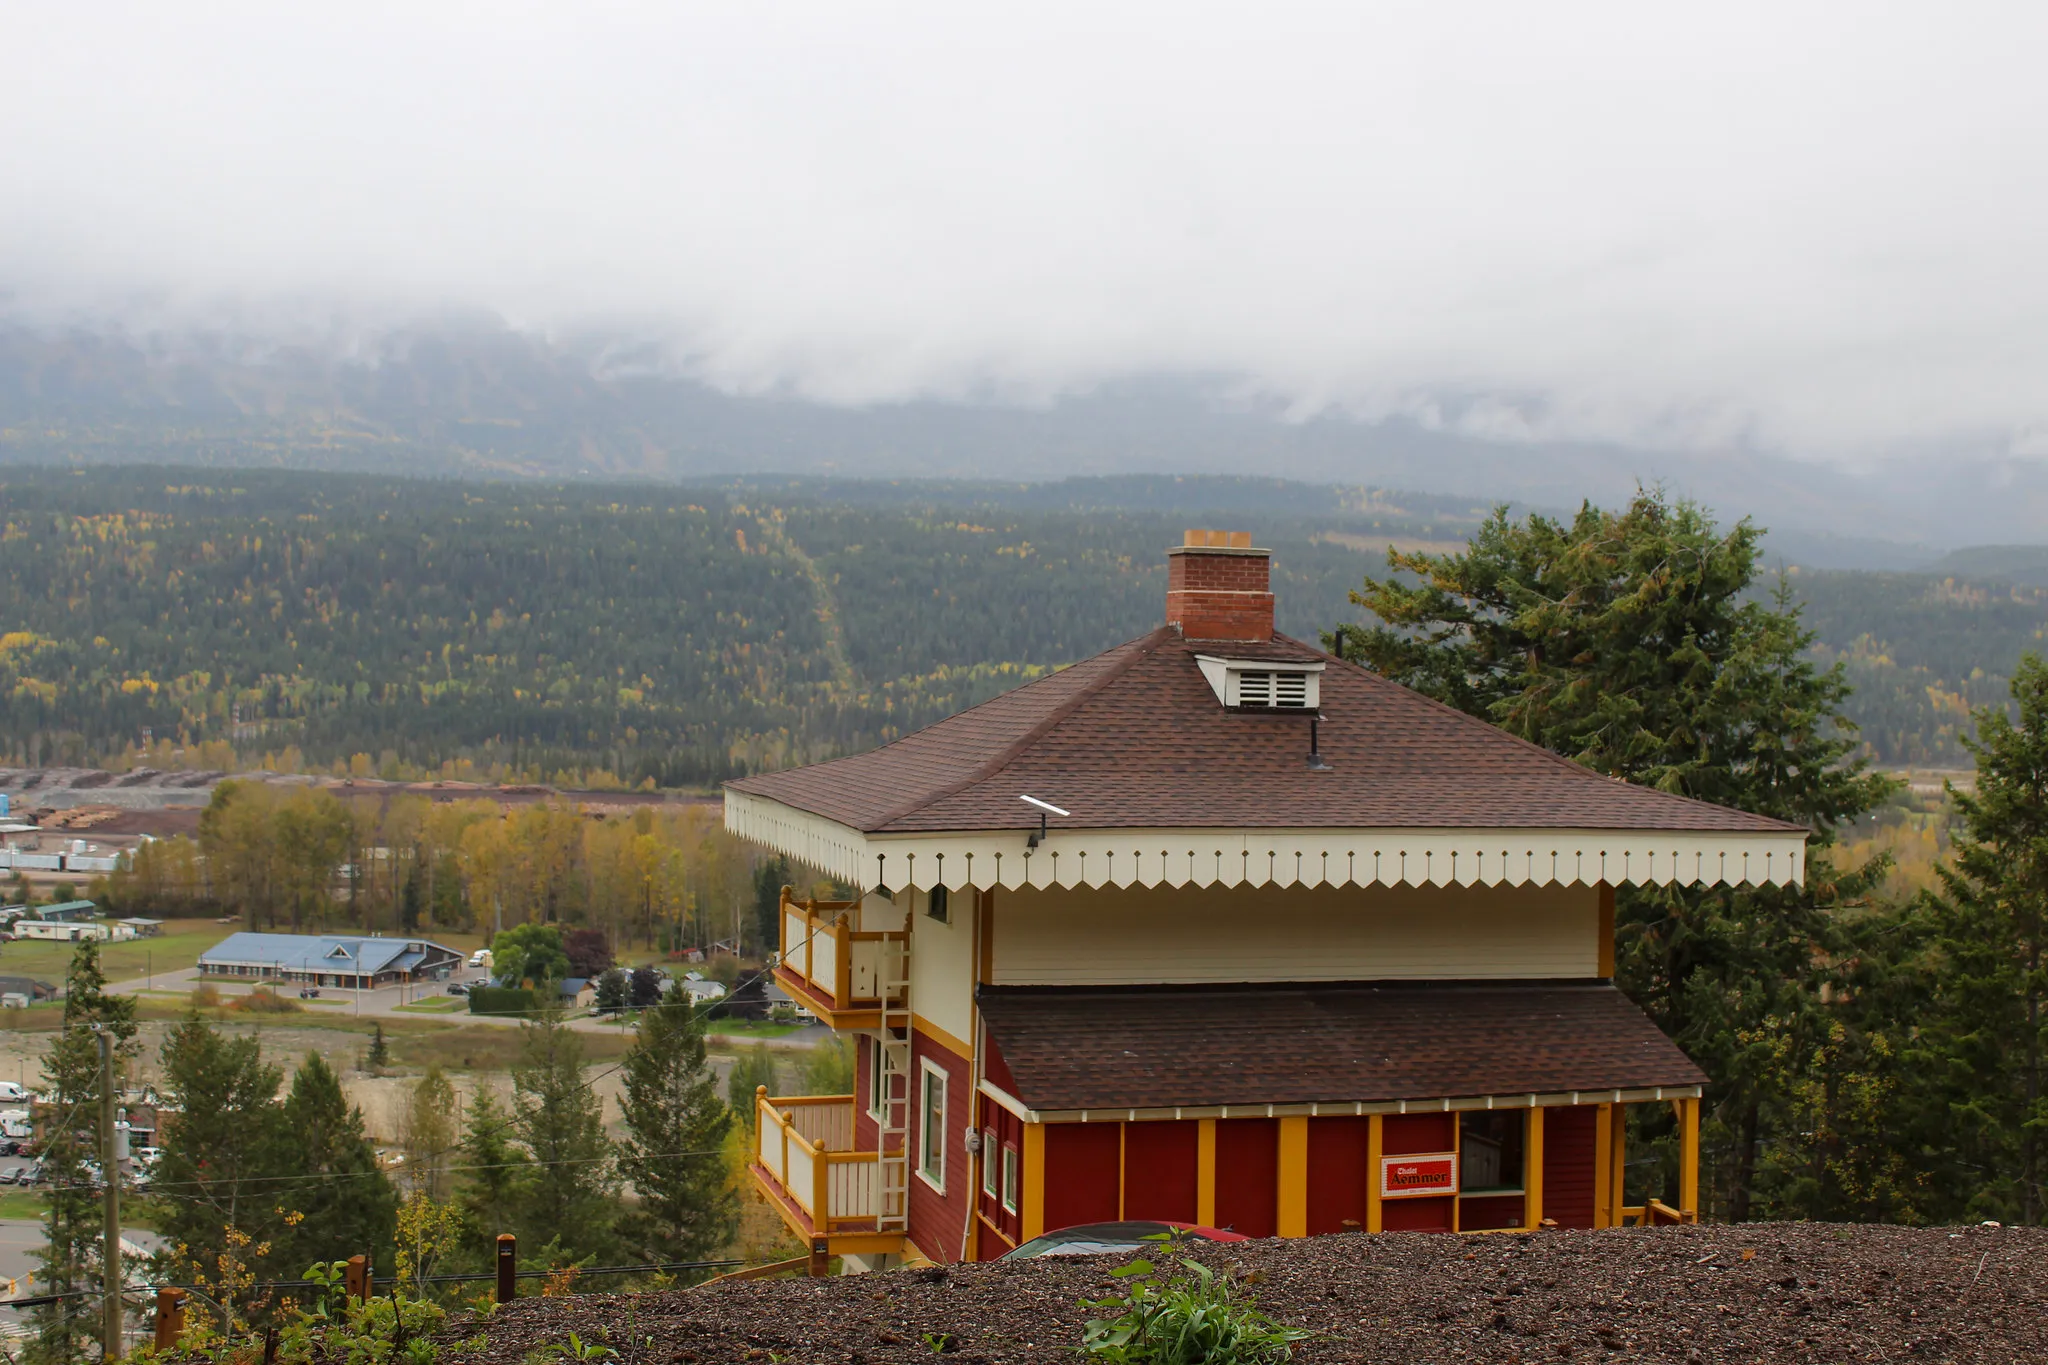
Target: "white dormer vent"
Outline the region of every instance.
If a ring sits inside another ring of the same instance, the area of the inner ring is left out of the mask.
[[[1322,662],[1278,662],[1267,660],[1242,660],[1197,654],[1197,660],[1206,679],[1222,703],[1227,707],[1286,711],[1314,710],[1319,707],[1319,678],[1325,666]]]

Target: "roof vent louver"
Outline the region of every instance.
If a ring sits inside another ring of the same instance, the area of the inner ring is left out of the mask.
[[[1319,685],[1323,662],[1286,662],[1238,660],[1206,655],[1196,655],[1203,674],[1220,701],[1227,707],[1259,710],[1314,711],[1319,707]]]

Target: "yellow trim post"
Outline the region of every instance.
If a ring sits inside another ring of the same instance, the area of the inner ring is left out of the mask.
[[[1127,1195],[1128,1123],[1119,1123],[1117,1126],[1119,1138],[1118,1177],[1118,1216],[1120,1220],[1126,1216],[1125,1211]]]
[[[1277,1234],[1282,1237],[1303,1237],[1307,1235],[1308,1163],[1308,1116],[1290,1116],[1279,1118],[1277,1174],[1278,1181]]]
[[[1698,1222],[1699,1142],[1700,1100],[1694,1098],[1676,1101],[1681,1135],[1680,1174],[1680,1210],[1688,1222]]]
[[[1611,1139],[1609,1167],[1610,1183],[1610,1209],[1614,1226],[1621,1226],[1624,1218],[1627,1133],[1626,1106],[1617,1103],[1611,1105],[1610,1135]]]
[[[1382,1230],[1381,1169],[1383,1154],[1383,1116],[1376,1113],[1369,1116],[1367,1158],[1368,1176],[1365,1232],[1378,1235]]]
[[[1545,1124],[1545,1113],[1541,1107],[1531,1107],[1527,1113],[1525,1132],[1524,1167],[1524,1226],[1532,1229],[1542,1226],[1544,1196],[1543,1179]]]
[[[1210,1118],[1198,1120],[1197,1179],[1197,1223],[1203,1226],[1214,1226],[1216,1215],[1216,1119]]]
[[[1594,1228],[1608,1228],[1616,1225],[1613,1196],[1611,1187],[1612,1143],[1611,1129],[1614,1106],[1610,1103],[1602,1103],[1597,1107],[1594,1149],[1595,1168],[1594,1173]]]
[[[1045,1130],[1042,1124],[1024,1124],[1023,1129],[1023,1182],[1021,1218],[1021,1233],[1024,1241],[1044,1234],[1045,1178]]]

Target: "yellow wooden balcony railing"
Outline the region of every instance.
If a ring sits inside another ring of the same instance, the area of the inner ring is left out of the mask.
[[[879,1007],[891,981],[903,979],[902,956],[908,949],[908,935],[900,931],[862,931],[859,927],[859,902],[796,901],[785,890],[781,906],[780,971],[817,996],[828,1008],[839,1011]]]
[[[798,1229],[807,1236],[874,1231],[880,1204],[879,1153],[854,1151],[854,1099],[850,1095],[770,1098],[763,1087],[756,1094],[755,1174],[771,1195],[782,1194],[800,1210],[809,1227]]]

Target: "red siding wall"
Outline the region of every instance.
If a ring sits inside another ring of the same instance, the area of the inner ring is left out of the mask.
[[[1452,1151],[1456,1137],[1456,1116],[1448,1113],[1384,1116],[1382,1131],[1383,1155]],[[1382,1229],[1388,1231],[1451,1231],[1453,1224],[1455,1199],[1449,1196],[1384,1200],[1382,1206]],[[1375,1170],[1370,1177],[1377,1180],[1380,1174]]]
[[[1278,1119],[1225,1119],[1216,1122],[1216,1225],[1254,1237],[1269,1237],[1277,1234],[1278,1189],[1277,1185]]]
[[[1123,1218],[1194,1222],[1198,1212],[1198,1167],[1199,1123],[1194,1121],[1150,1121],[1125,1124]]]
[[[1597,1120],[1598,1106],[1576,1106],[1545,1109],[1542,1214],[1562,1227],[1585,1228],[1594,1227]]]
[[[1048,1125],[1045,1130],[1044,1177],[1044,1230],[1048,1232],[1074,1225],[1117,1220],[1120,1186],[1121,1124],[1066,1123]]]
[[[996,1194],[986,1194],[986,1181],[977,1173],[977,1206],[981,1218],[998,1228],[1008,1241],[995,1240],[1001,1245],[995,1256],[1021,1241],[1021,1218],[1023,1181],[1022,1164],[1023,1123],[1019,1119],[984,1096],[980,1101],[981,1121],[984,1137],[983,1168],[992,1174],[996,1184]],[[1006,1150],[1012,1154],[1018,1174],[1018,1198],[1016,1211],[1003,1208],[1001,1178],[1003,1154]],[[984,1253],[978,1259],[992,1259],[984,1242]]]
[[[867,1036],[859,1036],[856,1043],[854,1094],[854,1142],[857,1150],[868,1151],[876,1150],[879,1139],[879,1126],[868,1114],[867,1103],[870,1090],[872,1071],[878,1060],[876,1040]]]
[[[1370,1179],[1377,1174],[1368,1171],[1370,1119],[1362,1117],[1318,1117],[1309,1119],[1307,1157],[1307,1231],[1311,1234],[1346,1232],[1345,1220],[1350,1220],[1359,1228],[1364,1227]]]
[[[909,1141],[911,1152],[909,1231],[911,1240],[933,1261],[963,1259],[967,1217],[973,1196],[963,1134],[977,1108],[972,1102],[968,1062],[919,1033],[912,1034],[911,1103]],[[922,1157],[918,1149],[924,1064],[929,1059],[949,1077],[944,1139],[945,1147],[945,1191],[935,1190],[919,1172]]]
[[[1469,1198],[1462,1199],[1459,1211],[1459,1230],[1464,1231],[1497,1230],[1524,1226],[1527,1209],[1524,1196],[1515,1194]]]

